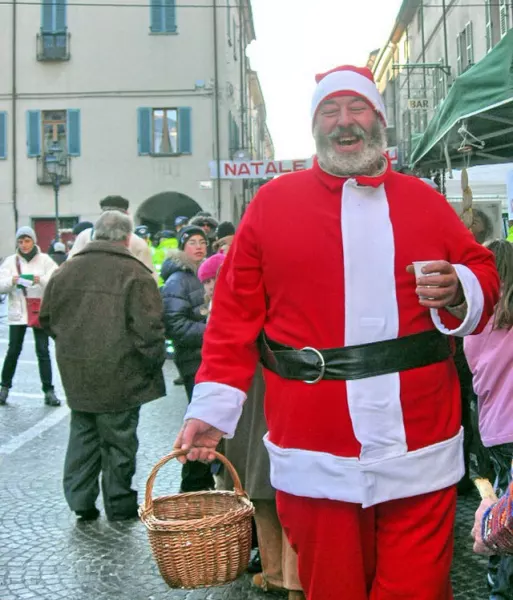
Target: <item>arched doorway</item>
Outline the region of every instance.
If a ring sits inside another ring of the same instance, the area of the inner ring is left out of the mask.
[[[138,223],[148,226],[152,233],[166,229],[174,229],[174,221],[176,217],[181,216],[191,217],[198,213],[202,209],[200,205],[187,195],[175,192],[162,192],[149,198],[141,205],[137,211],[136,216]]]

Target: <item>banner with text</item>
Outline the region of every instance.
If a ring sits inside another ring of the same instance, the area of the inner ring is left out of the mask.
[[[305,170],[312,166],[312,158],[301,160],[265,160],[261,161],[257,160],[239,161],[220,161],[221,179],[262,179],[275,177],[282,174]],[[211,178],[218,179],[216,160],[209,162]]]

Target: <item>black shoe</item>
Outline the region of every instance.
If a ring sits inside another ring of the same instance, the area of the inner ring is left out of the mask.
[[[179,386],[184,385],[184,382],[182,377],[180,376],[173,381],[174,385]]]
[[[90,509],[82,511],[75,511],[77,516],[78,520],[82,522],[91,521],[97,520],[100,515],[100,511],[96,508],[92,508],[94,509]]]
[[[9,388],[5,386],[2,386],[0,389],[0,405],[5,405],[7,402],[7,400],[9,392]]]
[[[139,517],[137,510],[134,511],[136,512],[132,512],[124,514],[118,514],[110,516],[107,517],[108,521],[112,522],[127,521],[135,519],[138,519]]]
[[[61,402],[57,397],[54,391],[52,390],[46,392],[44,396],[44,400],[45,404],[49,406],[56,407],[61,406]]]

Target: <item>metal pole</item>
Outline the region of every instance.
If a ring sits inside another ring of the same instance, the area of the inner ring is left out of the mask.
[[[54,181],[54,188],[55,210],[55,242],[60,241],[60,225],[59,220],[60,222],[59,215],[59,197],[60,179],[57,175]]]
[[[220,113],[219,90],[219,69],[217,17],[217,0],[213,0],[213,32],[214,54],[214,95],[215,117],[215,158],[217,166],[217,178],[216,182],[217,196],[217,215],[220,220],[221,218],[221,183],[220,150]]]
[[[444,39],[445,66],[446,68],[449,67],[449,55],[448,46],[447,23],[447,17],[446,0],[442,0],[443,21]],[[447,70],[446,72],[446,79],[448,79]]]
[[[16,0],[14,0],[12,6],[12,201],[15,230],[19,229],[18,228],[17,187],[17,100],[17,7]]]
[[[426,63],[426,54],[425,31],[424,8],[424,2],[425,1],[421,0],[421,26],[422,48],[422,60],[425,65]],[[423,68],[423,83],[424,89],[423,93],[424,97],[427,97],[427,77],[426,68]],[[423,113],[423,128],[427,127],[427,111]]]
[[[408,130],[409,135],[408,144],[408,160],[410,159],[412,142],[412,123],[411,112],[408,107]],[[408,66],[410,63],[410,46],[409,27],[407,26],[405,31],[407,39],[407,47],[408,51],[407,62]],[[411,96],[410,69],[407,67],[407,86],[408,100]]]

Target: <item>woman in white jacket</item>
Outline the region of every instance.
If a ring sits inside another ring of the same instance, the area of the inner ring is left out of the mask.
[[[5,259],[0,269],[0,293],[8,294],[8,309],[9,343],[1,374],[0,391],[0,405],[6,404],[7,399],[23,344],[28,322],[27,303],[23,289],[18,283],[20,276],[19,271],[23,275],[29,275],[33,276],[32,285],[26,289],[27,298],[42,298],[46,284],[54,271],[58,268],[55,262],[46,254],[42,253],[36,244],[37,240],[34,230],[29,227],[21,227],[16,234],[17,252]],[[52,372],[48,336],[41,328],[33,328],[35,345],[45,402],[48,406],[59,406],[62,402],[56,397],[52,381]]]

